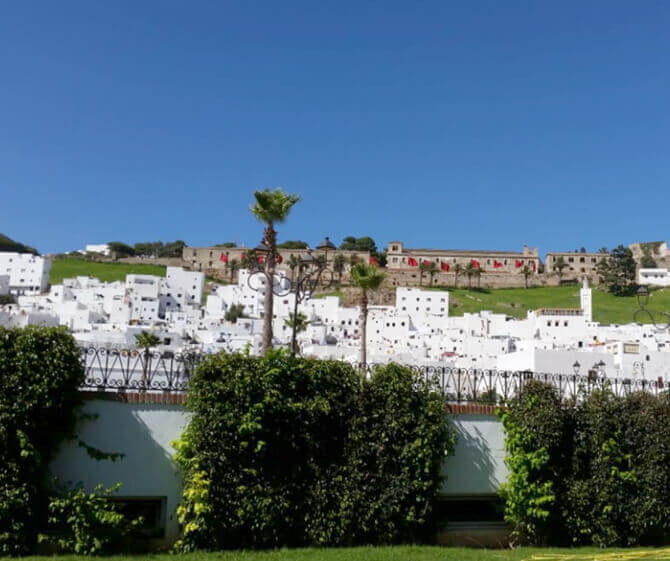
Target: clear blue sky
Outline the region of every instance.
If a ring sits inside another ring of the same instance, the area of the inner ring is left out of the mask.
[[[4,2],[0,14],[0,232],[46,252],[76,249],[87,243],[183,239],[191,246],[234,240],[256,245],[262,229],[248,211],[253,189],[279,186],[304,198],[280,231],[280,239],[304,239],[315,245],[326,234],[338,243],[346,235],[372,235],[381,247],[396,238],[410,246],[518,250],[524,242],[544,252],[670,238],[670,1],[401,2],[331,1],[63,1]]]

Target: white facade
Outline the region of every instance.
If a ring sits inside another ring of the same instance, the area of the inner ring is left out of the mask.
[[[659,286],[666,287],[670,286],[670,269],[654,268],[652,269],[640,269],[638,275],[638,283],[644,285]]]
[[[81,253],[92,253],[101,254],[106,256],[110,256],[110,249],[108,244],[87,244],[84,251]]]
[[[49,275],[51,267],[51,261],[46,258],[27,253],[0,252],[0,275],[4,275],[9,276],[9,292],[16,295],[33,294],[38,294],[47,290],[49,282]]]

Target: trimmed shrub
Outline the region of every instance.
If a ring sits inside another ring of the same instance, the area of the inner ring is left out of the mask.
[[[222,353],[210,358],[199,367],[191,384],[188,405],[194,416],[180,441],[175,444],[185,480],[184,498],[178,512],[184,535],[178,546],[181,550],[278,547],[314,544],[379,543],[419,539],[430,525],[433,498],[439,482],[439,464],[453,441],[446,427],[445,404],[439,392],[408,369],[393,365],[377,369],[370,380],[361,381],[356,371],[346,363],[292,357],[281,351],[271,351],[264,357]]]
[[[77,408],[80,403],[78,388],[84,379],[84,372],[74,340],[64,328],[29,327],[24,329],[0,329],[0,455],[0,555],[14,555],[28,553],[35,544],[41,513],[45,510],[47,499],[45,488],[48,464],[62,439],[72,434],[77,417]]]
[[[597,389],[583,395],[577,404],[562,402],[554,388],[539,382],[531,382],[501,415],[506,433],[507,463],[510,470],[509,483],[503,488],[506,504],[505,515],[519,540],[532,544],[620,546],[667,543],[670,538],[670,400],[667,395],[657,396],[639,392],[618,398],[606,389]]]

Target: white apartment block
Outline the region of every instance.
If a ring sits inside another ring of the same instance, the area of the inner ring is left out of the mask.
[[[16,295],[38,294],[47,290],[49,283],[49,274],[51,267],[51,261],[44,257],[26,253],[0,252],[0,275],[5,276],[9,276],[9,293]]]

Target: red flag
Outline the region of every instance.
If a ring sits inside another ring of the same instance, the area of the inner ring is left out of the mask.
[[[258,259],[258,263],[263,264],[265,260],[263,256],[259,256]]]
[[[224,253],[222,253],[220,257],[220,261],[224,263],[228,263],[228,256]]]
[[[418,264],[417,260],[411,257],[409,257],[408,260],[408,265],[414,267],[418,266]]]
[[[243,260],[244,262],[246,254],[244,253],[242,253],[240,258],[242,262]]]
[[[450,269],[450,265],[447,263],[443,262],[440,264],[441,270],[445,271],[449,271]]]
[[[533,260],[532,265],[532,269],[534,273],[536,270],[536,264]]]
[[[494,268],[500,268],[504,265],[502,263],[496,260],[494,260]]]
[[[520,260],[516,260],[515,263],[515,267],[517,268],[521,268],[523,266],[523,262]]]
[[[379,266],[380,264],[378,260],[373,256],[372,255],[369,259],[369,263],[373,265]]]
[[[472,259],[471,262],[474,268],[478,268],[480,267],[480,263],[476,260]]]
[[[425,267],[429,267],[431,265],[431,261],[427,260],[423,260],[423,264]]]
[[[276,263],[281,264],[283,261],[283,257],[281,255],[277,255]]]

